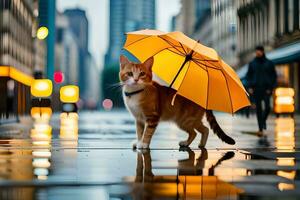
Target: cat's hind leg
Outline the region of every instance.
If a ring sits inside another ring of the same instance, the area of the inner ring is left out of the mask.
[[[193,127],[180,126],[181,129],[188,133],[188,135],[189,135],[187,140],[179,142],[179,146],[182,147],[188,147],[192,142],[195,138],[197,134]]]
[[[206,144],[208,137],[209,133],[209,129],[201,123],[201,124],[195,129],[201,133],[201,138],[200,142],[198,146],[200,148],[204,148]]]

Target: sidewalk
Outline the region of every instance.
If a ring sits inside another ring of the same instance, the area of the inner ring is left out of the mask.
[[[59,114],[54,114],[52,123],[52,140],[32,140],[27,132],[29,125],[25,123],[11,126],[14,131],[19,130],[20,132],[5,133],[1,127],[0,153],[1,169],[3,173],[0,174],[0,197],[4,195],[13,199],[20,199],[24,196],[34,197],[43,195],[55,199],[99,199],[100,195],[104,199],[139,199],[146,196],[150,198],[160,199],[217,198],[226,199],[272,197],[272,199],[281,199],[289,195],[293,199],[297,199],[300,193],[297,189],[300,185],[299,178],[300,157],[298,133],[299,125],[299,116],[296,117],[296,128],[294,128],[292,119],[281,119],[277,120],[272,116],[268,122],[267,138],[263,141],[253,134],[257,129],[255,118],[246,119],[241,117],[222,114],[217,114],[217,119],[224,130],[236,140],[236,145],[232,146],[223,143],[213,134],[209,135],[207,151],[201,151],[196,147],[200,137],[191,145],[191,149],[179,149],[178,142],[188,136],[170,124],[161,124],[153,138],[150,151],[132,151],[131,142],[135,137],[135,128],[133,119],[125,112],[84,112],[79,114],[79,135],[74,133],[73,138],[61,139],[60,123]]]

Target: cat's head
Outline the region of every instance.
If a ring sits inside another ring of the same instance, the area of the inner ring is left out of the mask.
[[[154,59],[152,57],[148,59],[143,63],[136,63],[129,61],[124,55],[120,55],[120,71],[119,76],[122,83],[128,86],[134,86],[150,84],[152,83],[152,67]]]

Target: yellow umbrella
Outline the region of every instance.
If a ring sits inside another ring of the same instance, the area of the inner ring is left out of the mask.
[[[187,98],[204,108],[210,110],[215,110],[233,113],[242,108],[250,105],[247,94],[240,80],[232,68],[222,60],[214,49],[207,47],[179,32],[174,32],[166,33],[156,30],[147,30],[128,32],[124,48],[128,51],[142,62],[153,56],[154,62],[152,69],[155,74],[172,88],[176,90],[178,94]]]

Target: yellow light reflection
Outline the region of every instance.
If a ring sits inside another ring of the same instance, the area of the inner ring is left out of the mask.
[[[277,149],[282,150],[294,150],[295,146],[295,120],[292,118],[277,118],[275,121],[275,144]]]
[[[78,138],[78,114],[76,113],[61,113],[60,118],[61,125],[60,128],[60,138],[65,139],[70,139],[77,140]]]
[[[275,121],[275,145],[279,152],[280,151],[286,151],[293,152],[295,149],[295,120],[292,118],[277,118]],[[295,158],[293,157],[277,157],[277,165],[280,166],[295,166]],[[286,171],[278,170],[277,173],[278,176],[284,177],[289,179],[294,180],[294,179],[296,175],[296,171],[294,170],[290,171]],[[291,186],[284,183],[280,183],[277,187],[281,190],[286,190],[287,188],[291,188]]]
[[[278,172],[277,170],[277,175],[283,177],[284,177],[288,179],[294,180],[294,179],[296,175],[296,171],[283,171],[279,170]]]
[[[294,190],[295,189],[295,185],[294,184],[284,183],[279,183],[278,185],[278,189],[281,191],[290,190]]]
[[[31,110],[31,114],[34,120],[33,130],[32,128],[31,131],[31,136],[33,149],[32,154],[33,158],[32,163],[33,168],[34,168],[33,172],[39,180],[46,180],[48,176],[49,172],[49,169],[51,165],[50,161],[51,155],[50,147],[51,143],[52,135],[52,128],[49,124],[50,119],[52,114],[52,112],[51,108],[45,107],[47,108],[41,108],[33,107]]]
[[[32,107],[31,110],[31,114],[32,118],[36,119],[40,118],[45,120],[49,120],[52,114],[52,109],[49,107]]]

